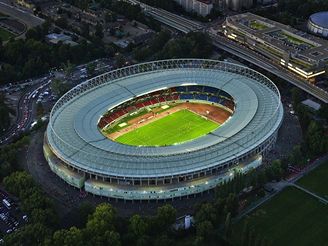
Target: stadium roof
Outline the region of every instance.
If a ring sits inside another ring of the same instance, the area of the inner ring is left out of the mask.
[[[311,21],[315,24],[319,26],[324,28],[328,28],[328,11],[322,11],[324,12],[319,12],[311,15],[310,18]]]
[[[70,91],[59,100],[52,111],[47,131],[48,140],[55,154],[66,162],[73,166],[99,174],[126,177],[160,177],[198,171],[226,162],[250,151],[268,139],[279,128],[282,117],[282,110],[279,93],[274,85],[268,79],[254,71],[247,68],[231,64],[205,60],[169,60],[137,65],[125,68],[90,80]],[[110,109],[136,96],[164,88],[184,85],[190,83],[215,87],[224,90],[233,97],[236,105],[234,115],[219,128],[212,133],[198,139],[178,145],[159,147],[138,147],[126,145],[111,141],[102,135],[97,127],[98,119]],[[210,67],[204,67],[205,62],[209,63]],[[164,65],[171,62],[171,67]]]

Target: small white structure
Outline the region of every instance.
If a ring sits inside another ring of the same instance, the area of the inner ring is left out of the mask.
[[[63,42],[61,43],[72,45],[72,46],[77,45],[77,43],[73,41],[72,42],[72,37],[69,36],[64,34],[51,33],[46,36],[47,41],[52,44],[58,44],[59,42]]]
[[[310,108],[315,111],[318,111],[321,107],[321,105],[319,103],[315,102],[310,99],[305,99],[307,100],[302,101],[302,104]]]

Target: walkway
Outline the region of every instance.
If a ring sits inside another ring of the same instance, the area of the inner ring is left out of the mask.
[[[290,186],[296,187],[296,188],[301,190],[314,197],[317,198],[317,199],[325,204],[328,204],[328,200],[306,189],[294,183],[290,183]]]

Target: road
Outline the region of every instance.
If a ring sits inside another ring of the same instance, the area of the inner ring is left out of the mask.
[[[220,49],[224,50],[245,60],[283,79],[305,91],[325,103],[328,103],[328,93],[320,88],[295,75],[278,64],[275,63],[258,53],[239,44],[234,42],[229,39],[214,32],[211,26],[207,26],[161,9],[152,7],[135,0],[125,0],[133,4],[139,4],[144,11],[146,13],[152,16],[157,20],[164,24],[184,33],[192,32],[197,30],[205,32],[209,34],[213,41],[213,45]],[[219,25],[217,22],[215,25]]]
[[[37,94],[36,91],[40,92],[40,90],[44,90],[49,84],[48,77],[44,78],[35,80],[32,84],[22,91],[16,108],[16,117],[15,121],[5,133],[0,138],[0,146],[6,144],[10,143],[14,138],[19,136],[23,132],[29,130],[32,122],[33,122],[35,114],[35,103],[38,96],[32,97],[33,94]]]
[[[328,93],[320,88],[313,85],[303,79],[297,77],[289,72],[284,68],[255,52],[226,38],[218,35],[211,35],[213,40],[213,45],[219,48],[239,57],[257,66],[262,68],[267,71],[283,79],[305,91],[325,103],[328,103]]]
[[[44,22],[44,20],[38,17],[27,11],[21,9],[17,7],[10,4],[10,2],[4,0],[0,0],[0,12],[4,13],[17,19],[26,24],[29,28],[34,27],[40,25]]]

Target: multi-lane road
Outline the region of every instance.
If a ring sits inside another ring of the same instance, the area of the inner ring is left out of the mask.
[[[265,57],[249,49],[222,36],[218,35],[214,35],[210,33],[213,41],[213,45],[217,47],[241,58],[281,78],[296,86],[310,94],[325,103],[328,103],[328,92],[291,73],[284,68]]]
[[[17,137],[22,133],[30,129],[31,123],[33,122],[35,115],[35,103],[38,99],[37,95],[47,88],[49,84],[49,77],[43,77],[45,78],[35,80],[30,85],[25,88],[27,89],[22,90],[16,109],[16,117],[15,121],[11,126],[0,138],[0,145],[6,144],[10,142]]]
[[[328,92],[314,85],[292,73],[284,68],[258,53],[247,48],[213,31],[212,27],[209,25],[207,26],[161,9],[155,8],[135,0],[125,0],[131,3],[140,5],[144,12],[150,15],[157,20],[164,24],[184,33],[191,32],[197,30],[207,32],[211,37],[213,41],[213,45],[220,49],[239,57],[281,78],[296,86],[310,94],[325,103],[328,103]]]
[[[12,2],[4,0],[0,0],[0,12],[4,13],[17,19],[24,23],[29,27],[34,27],[40,25],[44,22],[44,19],[42,19],[34,15],[26,10],[21,9],[13,5]]]

